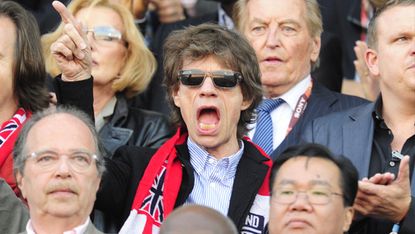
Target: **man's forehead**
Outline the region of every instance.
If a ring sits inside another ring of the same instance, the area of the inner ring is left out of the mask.
[[[54,145],[58,146],[61,142],[63,146],[65,140],[67,140],[68,147],[72,145],[79,145],[92,146],[94,141],[93,136],[86,124],[76,117],[66,113],[57,113],[45,117],[35,123],[29,132],[27,137],[27,141],[26,145],[30,147],[30,146],[37,145],[41,144],[45,146],[50,145]]]
[[[34,124],[30,132],[34,130],[42,130],[43,128],[54,127],[52,128],[57,128],[67,126],[63,124],[67,124],[72,127],[76,127],[87,128],[87,127],[81,120],[74,116],[70,114],[64,113],[56,113],[44,117]]]
[[[390,27],[391,22],[392,23],[397,22],[403,26],[403,27],[414,30],[414,26],[413,21],[415,18],[415,5],[406,6],[402,6],[398,5],[399,6],[394,6],[388,9],[387,9],[378,16],[377,23],[377,27],[380,32],[381,30],[383,34],[389,31],[395,29]],[[408,23],[406,25],[402,24],[404,23]]]
[[[277,178],[278,183],[282,182],[286,184],[290,183],[292,184],[297,181],[306,181],[311,185],[330,185],[337,182],[331,181],[332,178],[337,175],[340,176],[340,170],[337,165],[327,159],[316,157],[297,156],[289,159],[282,165],[278,173]],[[310,173],[311,173],[313,177],[310,177]]]
[[[276,16],[290,16],[292,17],[294,13],[300,14],[302,20],[304,15],[306,11],[306,5],[304,0],[289,0],[291,1],[283,0],[249,0],[246,5],[246,12],[249,17],[263,16],[262,11],[258,10],[258,5],[265,7],[269,10],[267,15],[275,17]],[[287,12],[287,9],[290,9],[290,12]],[[255,15],[250,15],[255,12]],[[264,5],[268,3],[268,5]]]

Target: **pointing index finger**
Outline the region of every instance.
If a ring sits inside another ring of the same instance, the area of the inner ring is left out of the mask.
[[[67,23],[71,23],[75,25],[77,24],[77,22],[73,15],[70,13],[64,4],[58,1],[54,1],[53,0],[52,5],[57,12],[58,12],[61,17],[62,21],[66,24]]]

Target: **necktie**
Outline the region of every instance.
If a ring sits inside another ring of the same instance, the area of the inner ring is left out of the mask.
[[[279,98],[280,99],[264,99],[257,108],[258,113],[256,129],[253,138],[253,142],[260,146],[264,151],[268,154],[272,153],[273,147],[273,131],[272,120],[270,115],[270,111],[271,112],[284,102],[284,100]]]

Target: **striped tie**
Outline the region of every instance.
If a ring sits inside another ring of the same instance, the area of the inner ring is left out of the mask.
[[[273,128],[272,121],[270,113],[285,101],[280,98],[278,99],[264,99],[257,108],[258,114],[256,127],[255,132],[253,138],[253,142],[260,146],[267,154],[271,154],[273,150]]]

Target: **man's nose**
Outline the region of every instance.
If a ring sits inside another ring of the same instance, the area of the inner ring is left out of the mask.
[[[69,158],[64,156],[61,156],[58,161],[57,163],[56,170],[56,174],[61,177],[68,177],[66,176],[70,175],[71,168],[69,160]]]
[[[266,42],[267,47],[272,48],[274,48],[280,45],[280,36],[277,29],[275,28],[270,28],[267,35]]]
[[[309,198],[307,194],[308,193],[302,192],[298,192],[295,199],[291,205],[290,206],[292,210],[301,210],[305,211],[310,210],[312,209],[311,202],[310,204]]]
[[[201,94],[204,95],[210,96],[212,95],[216,95],[216,88],[214,84],[213,78],[210,77],[210,76],[206,76],[200,88],[201,90]]]

